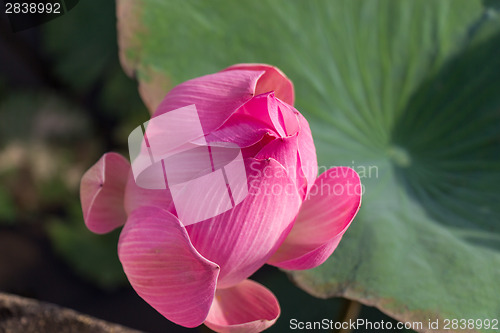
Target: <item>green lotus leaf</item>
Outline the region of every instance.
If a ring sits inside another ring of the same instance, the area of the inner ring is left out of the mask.
[[[418,331],[428,331],[428,320],[441,320],[441,330],[445,319],[491,319],[500,317],[500,16],[496,1],[456,0],[388,1],[221,1],[190,1],[118,0],[119,39],[122,64],[128,73],[138,78],[143,97],[152,109],[166,92],[152,87],[169,87],[191,78],[211,73],[238,62],[263,62],[278,66],[293,80],[296,90],[296,106],[309,120],[318,151],[319,164],[322,168],[341,165],[351,166],[360,173],[365,189],[362,207],[355,221],[330,259],[317,269],[290,273],[300,287],[318,297],[342,296],[375,306],[400,321],[420,321],[424,326]],[[473,331],[488,331],[477,327],[467,327]]]

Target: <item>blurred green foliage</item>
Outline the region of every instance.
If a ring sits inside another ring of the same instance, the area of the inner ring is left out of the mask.
[[[80,1],[76,8],[60,18],[43,26],[43,53],[51,59],[53,73],[66,84],[70,85],[75,90],[83,91],[95,88],[95,84],[111,75],[117,68],[117,54],[114,5],[113,1]]]
[[[117,256],[117,244],[120,231],[116,230],[111,233],[104,235],[96,235],[88,230],[82,220],[81,208],[78,202],[69,207],[71,213],[63,220],[59,218],[54,218],[47,226],[48,235],[52,240],[56,251],[64,259],[71,264],[76,273],[88,280],[92,281],[101,287],[108,290],[115,289],[126,284],[127,280]]]
[[[0,187],[0,223],[5,224],[13,224],[15,220],[16,214],[15,206],[11,196],[8,190],[4,187]]]
[[[113,1],[83,0],[70,12],[49,23],[14,36],[16,42],[11,44],[14,57],[21,67],[40,69],[30,72],[0,73],[0,203],[0,225],[23,229],[44,230],[55,251],[80,277],[105,289],[114,289],[127,283],[117,256],[116,248],[119,231],[103,237],[91,233],[84,226],[79,197],[79,183],[82,175],[104,152],[111,150],[126,151],[128,132],[147,119],[149,115],[137,92],[137,84],[123,73],[118,58],[116,31],[115,6]],[[30,58],[15,56],[22,53],[23,49],[29,48]],[[39,43],[27,43],[37,39]],[[30,63],[23,63],[28,58]]]

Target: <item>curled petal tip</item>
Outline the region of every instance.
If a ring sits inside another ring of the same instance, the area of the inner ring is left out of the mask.
[[[257,82],[255,90],[255,95],[275,91],[276,97],[290,105],[294,105],[294,87],[292,82],[279,68],[267,64],[251,63],[244,63],[242,64],[237,64],[224,69],[224,71],[233,70],[245,70],[264,71],[264,73]]]
[[[88,229],[95,233],[101,234],[109,232],[114,229],[123,225],[126,220],[126,214],[123,205],[125,188],[130,167],[129,162],[123,157],[116,153],[107,153],[102,156],[100,160],[87,171],[82,178],[80,186],[80,195],[84,219]]]
[[[258,283],[250,280],[245,280],[234,286],[226,289],[217,290],[215,298],[205,322],[206,325],[213,330],[220,333],[251,333],[260,332],[272,326],[280,315],[280,307],[276,298],[271,291]]]

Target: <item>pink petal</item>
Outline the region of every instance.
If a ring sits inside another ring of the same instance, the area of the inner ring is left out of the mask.
[[[166,318],[180,325],[188,327],[195,327],[204,322],[213,300],[219,271],[219,266],[201,256],[192,245],[185,229],[176,217],[167,211],[152,207],[143,207],[132,212],[121,234],[118,247],[118,254],[128,279],[135,290],[142,298]]]
[[[298,118],[299,112],[292,106],[278,99],[277,100],[277,106],[279,110],[279,114],[285,130],[287,136],[293,136],[298,132],[300,127]]]
[[[290,137],[277,139],[269,143],[260,150],[254,158],[261,159],[266,159],[271,158],[277,160],[286,170],[288,175],[297,187],[297,176],[298,154],[298,141],[297,135]]]
[[[283,268],[296,270],[313,268],[323,263],[333,252],[358,211],[361,201],[361,184],[358,174],[352,169],[345,167],[337,167],[328,170],[317,179],[310,193],[310,197],[304,202],[292,230],[282,245],[268,262],[269,264]]]
[[[128,178],[125,191],[124,204],[126,213],[129,214],[136,209],[143,206],[151,206],[161,208],[169,211],[173,213],[175,212],[172,202],[172,197],[168,189],[147,189],[139,187],[135,181],[132,172],[129,172]]]
[[[232,114],[220,127],[206,136],[207,142],[230,142],[242,148],[251,146],[259,141],[267,134],[274,137],[286,137],[295,135],[299,130],[298,111],[278,99],[274,96],[274,92],[271,92],[253,97]]]
[[[192,243],[203,256],[219,264],[221,268],[218,286],[222,288],[231,286],[248,277],[263,265],[276,250],[288,233],[300,207],[301,201],[294,184],[287,176],[284,168],[276,161],[272,159],[265,160],[247,159],[245,163],[248,180],[248,195],[241,203],[231,210],[206,221],[187,226]],[[200,190],[199,200],[207,200],[206,195]]]
[[[218,289],[213,303],[205,323],[208,327],[217,332],[222,333],[230,333],[261,332],[274,324],[280,314],[280,309],[279,304],[275,296],[268,289],[256,282],[249,280],[245,280],[230,288],[224,289]]]
[[[116,153],[107,153],[102,156],[100,160],[95,164],[83,175],[80,186],[80,195],[84,220],[88,229],[95,233],[101,234],[109,232],[118,227],[122,226],[126,220],[126,214],[123,206],[124,200],[124,193],[130,167],[129,162],[123,157]]]
[[[275,98],[274,91],[269,93],[263,94],[256,96],[243,105],[237,110],[236,114],[241,115],[246,115],[254,118],[267,125],[267,127],[275,132],[281,137],[285,137],[287,136],[283,121],[278,108],[278,99]]]
[[[264,73],[264,71],[250,70],[233,70],[208,75],[193,79],[185,82],[175,87],[169,92],[156,111],[153,117],[155,117],[170,111],[190,105],[195,104],[205,134],[214,130],[218,127],[235,111],[243,104],[254,96],[256,87],[257,81]]]
[[[275,131],[265,133],[265,129],[260,129],[255,125],[253,133],[259,133],[259,139],[265,137],[261,134],[280,136],[274,140],[263,145],[256,151],[255,158],[259,159],[274,158],[286,168],[288,173],[292,180],[296,183],[300,190],[300,194],[303,198],[307,191],[312,185],[315,179],[317,172],[317,165],[315,152],[311,134],[307,122],[305,122],[304,133],[300,133],[300,126],[299,119],[305,120],[294,108],[274,97],[274,93],[260,95],[255,97],[240,108],[230,119],[236,116],[250,115],[259,119],[261,124],[265,123]],[[234,125],[234,132],[246,137],[251,137],[254,139],[245,141],[240,138],[239,143],[247,143],[247,145],[239,147],[247,147],[249,142],[253,144],[259,142],[239,128],[243,129],[244,125]],[[310,160],[304,161],[310,169],[306,170],[301,164],[301,159],[299,159],[299,149],[302,147],[304,151],[304,157]],[[308,180],[304,174],[307,170],[310,176],[313,171],[315,176]],[[301,143],[299,140],[307,141]]]
[[[281,100],[291,105],[294,105],[294,90],[293,83],[287,78],[285,74],[276,67],[265,64],[250,64],[238,64],[228,67],[223,71],[234,70],[253,70],[258,71],[265,70],[265,74],[258,80],[255,93],[256,95],[269,92],[274,91],[276,96]]]
[[[219,128],[205,137],[208,142],[230,142],[235,144],[241,148],[248,147],[258,142],[267,134],[278,138],[278,134],[264,122],[259,119],[249,115],[243,114],[234,114]]]
[[[297,116],[299,120],[299,126],[300,126],[298,138],[298,143],[299,161],[301,170],[303,174],[307,181],[307,194],[315,182],[318,172],[318,168],[316,152],[310,128],[308,123],[306,119],[298,112]]]
[[[239,148],[215,146],[205,147],[201,146],[176,155],[169,159],[165,159],[165,172],[175,205],[177,216],[185,226],[209,219],[231,209],[245,199],[248,193],[245,165]]]
[[[267,145],[275,140],[276,140],[276,136],[268,134],[265,134],[260,141],[257,142],[253,145],[242,149],[243,156],[246,158],[253,158]]]

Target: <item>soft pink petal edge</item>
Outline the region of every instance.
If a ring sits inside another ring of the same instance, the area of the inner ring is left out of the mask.
[[[95,233],[102,234],[109,232],[125,223],[127,217],[123,206],[125,189],[130,168],[129,162],[122,156],[116,153],[106,153],[83,175],[80,185],[80,196],[84,220],[88,229]]]
[[[306,193],[310,193],[309,192],[314,184],[318,173],[318,168],[316,151],[312,135],[309,124],[305,118],[302,114],[298,113],[299,125],[300,127],[298,139],[298,146],[300,162],[301,169],[304,175],[307,180],[307,189]]]
[[[156,207],[142,207],[132,212],[120,236],[118,248],[118,255],[128,279],[135,291],[149,304],[169,320],[177,324],[187,327],[196,327],[204,322],[213,301],[220,267],[216,264],[202,257],[193,246],[185,229],[177,218],[169,212]]]
[[[230,288],[217,290],[215,298],[209,313],[206,319],[205,324],[214,331],[221,333],[247,333],[260,332],[266,329],[275,323],[280,314],[280,307],[276,298],[272,292],[260,284],[250,280],[245,280]]]
[[[281,268],[295,270],[302,270],[316,267],[323,263],[335,250],[345,232],[352,222],[360,207],[362,190],[360,179],[357,173],[349,167],[337,167],[328,170],[318,177],[308,197],[303,204],[293,227],[290,233],[276,253],[271,258],[267,263]]]
[[[224,71],[195,78],[184,82],[174,87],[165,97],[152,117],[155,117],[173,110],[193,104],[196,106],[197,112],[203,129],[205,134],[210,133],[224,123],[239,107],[252,98],[255,94],[258,79],[265,74],[263,70],[259,71],[247,70],[235,70],[231,71]]]
[[[264,70],[265,72],[263,76],[258,80],[255,92],[255,95],[274,91],[277,98],[291,105],[294,105],[294,87],[292,81],[278,68],[267,64],[251,63],[245,63],[241,64],[235,64],[223,70],[223,71],[236,70],[252,70],[257,71]]]

